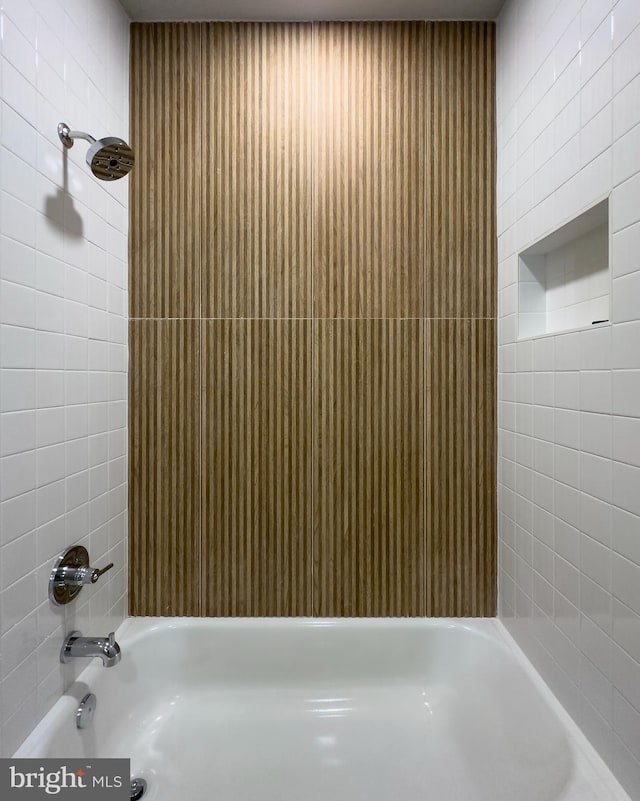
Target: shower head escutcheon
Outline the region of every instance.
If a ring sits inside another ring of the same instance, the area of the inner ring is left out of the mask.
[[[86,132],[71,130],[66,123],[62,122],[58,126],[58,134],[61,141],[66,148],[72,148],[75,139],[83,139],[91,143],[86,158],[86,162],[96,177],[102,180],[110,181],[119,179],[128,174],[134,165],[135,159],[133,150],[125,141],[117,137],[107,137],[97,140]]]

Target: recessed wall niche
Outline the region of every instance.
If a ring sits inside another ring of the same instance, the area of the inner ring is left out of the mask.
[[[518,290],[519,294],[518,339],[590,327],[597,323],[608,322],[610,315],[609,220],[609,201],[605,199],[519,254]]]

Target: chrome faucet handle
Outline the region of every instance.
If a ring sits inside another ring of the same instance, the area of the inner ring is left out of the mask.
[[[100,577],[115,565],[111,563],[101,569],[93,568],[89,565],[77,567],[65,565],[56,569],[53,579],[58,587],[71,586],[80,587],[89,584],[96,583]]]
[[[90,577],[90,583],[96,583],[102,575],[114,567],[114,563],[110,563],[101,569],[92,569]]]
[[[109,646],[113,647],[116,643],[115,638],[115,633],[113,630],[108,636],[108,642]]]
[[[91,566],[87,550],[82,546],[76,545],[65,551],[59,558],[53,568],[49,581],[49,598],[56,605],[62,605],[70,602],[79,593],[83,586],[96,583],[103,574],[114,567],[113,562],[100,569],[95,568]]]

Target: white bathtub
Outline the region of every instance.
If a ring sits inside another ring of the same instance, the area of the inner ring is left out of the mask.
[[[139,618],[127,620],[116,633],[124,655],[120,664],[108,670],[94,659],[67,694],[59,701],[19,749],[15,756],[97,757],[118,756],[131,758],[132,775],[148,780],[147,801],[580,801],[629,800],[598,756],[541,681],[498,620],[353,619],[343,620],[277,619],[181,619]],[[82,732],[74,726],[77,701],[90,690],[98,696],[94,723]]]

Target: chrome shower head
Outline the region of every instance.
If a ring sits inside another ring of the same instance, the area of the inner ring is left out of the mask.
[[[58,136],[66,148],[73,147],[74,139],[81,138],[91,143],[85,160],[95,176],[102,180],[110,181],[119,179],[128,174],[133,167],[135,161],[134,152],[125,141],[117,137],[107,137],[97,140],[89,134],[81,131],[70,130],[66,123],[58,123]]]
[[[100,179],[109,181],[118,179],[126,175],[134,165],[134,153],[127,143],[116,137],[106,137],[93,143],[87,153],[86,160],[94,175]]]

